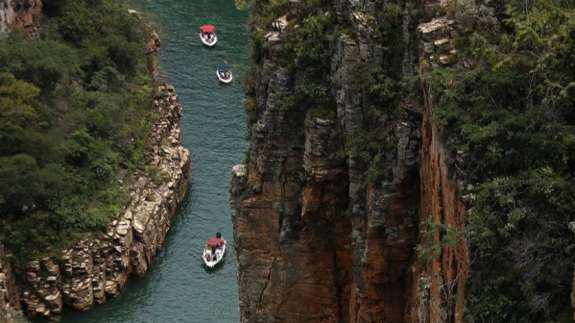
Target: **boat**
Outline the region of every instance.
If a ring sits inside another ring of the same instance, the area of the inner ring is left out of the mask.
[[[227,242],[223,239],[224,243],[223,246],[215,248],[215,256],[212,251],[212,247],[210,245],[210,241],[209,239],[204,248],[204,249],[202,257],[204,264],[209,268],[213,268],[217,265],[224,259],[226,248]]]
[[[227,84],[231,83],[233,79],[233,75],[231,71],[227,66],[228,65],[218,66],[216,73],[218,80],[223,83]]]
[[[201,40],[204,45],[208,47],[212,47],[215,46],[218,40],[217,36],[215,33],[215,26],[210,24],[207,24],[200,26],[200,31],[199,35]]]

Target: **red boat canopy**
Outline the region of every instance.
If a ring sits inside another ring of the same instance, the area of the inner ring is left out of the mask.
[[[218,247],[220,243],[220,239],[215,237],[212,237],[207,240],[207,242],[208,246],[213,247]]]
[[[200,31],[204,33],[211,33],[215,32],[215,26],[210,24],[207,24],[200,26]]]

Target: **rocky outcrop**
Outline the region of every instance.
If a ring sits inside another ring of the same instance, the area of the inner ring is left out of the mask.
[[[338,28],[332,43],[331,69],[326,77],[332,86],[330,94],[336,103],[336,113],[318,116],[314,111],[284,111],[282,102],[289,100],[299,82],[297,73],[290,73],[282,64],[282,30],[271,30],[261,48],[263,59],[255,81],[256,112],[252,111],[248,120],[250,145],[246,162],[233,168],[231,200],[239,268],[240,308],[243,322],[460,322],[464,304],[463,292],[468,266],[467,244],[456,234],[464,229],[465,212],[449,155],[442,147],[441,138],[432,121],[432,98],[421,104],[406,96],[392,106],[376,106],[365,87],[357,87],[357,72],[363,67],[388,66],[391,60],[398,65],[390,68],[401,77],[413,76],[421,67],[453,64],[456,57],[445,29],[453,24],[449,19],[436,17],[438,3],[428,3],[418,8],[408,1],[401,2],[394,10],[401,9],[396,44],[385,44],[376,18],[384,10],[382,2],[340,0],[325,15],[335,15]],[[298,3],[293,2],[286,19],[284,15],[277,24],[286,27],[297,13]],[[372,145],[377,153],[368,163],[362,145]],[[424,17],[418,33],[417,10],[430,13]],[[375,142],[360,142],[367,132]],[[418,62],[419,42],[422,47],[421,58]],[[370,110],[382,111],[374,117]]]
[[[19,291],[12,273],[11,267],[9,263],[6,259],[7,255],[2,244],[0,242],[0,322],[23,322],[24,320],[21,315],[20,308]]]
[[[42,14],[42,0],[0,0],[0,33],[4,33],[13,30],[19,30],[30,33],[37,31]]]
[[[163,83],[154,91],[153,107],[157,112],[157,118],[151,130],[145,157],[146,164],[130,178],[127,190],[131,192],[129,201],[124,209],[102,234],[95,234],[82,240],[55,256],[48,256],[28,262],[19,276],[18,286],[15,282],[8,261],[4,261],[4,250],[0,243],[0,321],[16,319],[20,310],[20,303],[28,316],[52,317],[61,313],[65,307],[81,311],[88,310],[96,304],[104,303],[108,298],[118,295],[126,284],[130,275],[143,275],[148,271],[170,228],[171,219],[187,191],[191,169],[190,152],[180,144],[180,123],[182,108],[172,85]],[[42,9],[42,0],[0,0],[0,33],[16,30],[32,33],[37,31]],[[159,73],[157,54],[160,48],[160,37],[153,31],[146,46],[149,72],[154,78]],[[150,28],[138,12],[129,9],[129,14],[137,15],[146,29]]]
[[[143,275],[149,268],[155,256],[162,245],[170,226],[170,220],[186,193],[190,172],[190,153],[180,145],[180,131],[179,122],[182,110],[173,87],[164,84],[160,86],[154,99],[154,106],[160,115],[153,127],[148,154],[149,162],[148,166],[154,173],[140,173],[132,185],[131,201],[119,217],[110,224],[104,234],[97,238],[91,238],[80,241],[70,248],[63,251],[59,257],[48,257],[29,262],[26,268],[22,300],[29,315],[53,316],[62,312],[65,306],[82,311],[104,302],[110,297],[118,295],[126,283],[130,275]]]

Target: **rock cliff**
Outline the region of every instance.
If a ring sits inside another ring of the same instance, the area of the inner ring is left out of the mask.
[[[21,30],[29,33],[31,32],[35,32],[39,26],[42,13],[42,0],[0,0],[0,33],[4,33],[10,30]]]
[[[255,104],[249,111],[249,148],[247,160],[233,169],[231,202],[239,270],[240,306],[242,322],[462,322],[463,293],[468,267],[467,245],[460,234],[464,224],[465,210],[449,153],[443,148],[440,134],[433,124],[433,95],[424,86],[409,88],[417,95],[404,95],[395,100],[374,101],[370,81],[363,81],[360,72],[382,70],[389,78],[404,79],[426,71],[436,65],[452,64],[456,57],[449,43],[452,22],[442,16],[442,3],[432,2],[391,1],[388,5],[375,1],[338,1],[313,14],[332,18],[329,61],[330,71],[323,76],[331,86],[325,94],[335,102],[334,112],[318,113],[312,109],[287,110],[284,105],[297,93],[302,74],[289,68],[282,57],[289,33],[300,28],[312,13],[299,2],[293,2],[271,26],[254,25],[254,34],[267,33],[259,50],[253,93]],[[393,19],[394,29],[390,31],[385,19]],[[393,10],[393,14],[382,19],[381,15]]]
[[[53,317],[62,313],[65,307],[76,310],[84,311],[119,294],[131,275],[142,276],[148,271],[170,228],[171,220],[187,191],[191,170],[190,153],[180,143],[180,119],[183,111],[174,88],[164,83],[156,88],[151,106],[157,113],[157,118],[151,129],[146,152],[146,163],[129,181],[130,200],[124,209],[103,233],[89,236],[56,255],[30,261],[19,275],[21,279],[16,283],[8,262],[4,260],[4,251],[0,243],[0,319],[4,314],[7,320],[16,320],[21,307],[28,316]],[[21,28],[26,31],[36,25],[41,5],[41,1],[17,1],[0,2],[0,8],[4,8],[0,21],[5,31]],[[146,52],[149,56],[149,73],[155,77],[158,72],[158,62],[155,56],[160,48],[160,38],[154,31],[150,38]]]
[[[47,257],[29,262],[26,267],[22,298],[26,312],[30,315],[52,316],[61,313],[65,305],[76,310],[86,310],[97,304],[104,303],[107,298],[118,295],[127,282],[130,275],[143,275],[149,268],[155,256],[162,245],[170,226],[170,221],[184,197],[188,186],[191,165],[189,152],[181,146],[179,121],[181,116],[181,108],[173,87],[161,84],[154,99],[154,106],[160,115],[153,127],[148,154],[150,170],[154,173],[140,173],[132,186],[131,201],[119,217],[110,224],[102,236],[80,241],[57,257]]]

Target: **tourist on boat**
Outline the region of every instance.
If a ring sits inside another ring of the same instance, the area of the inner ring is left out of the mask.
[[[216,238],[218,241],[218,247],[223,247],[224,243],[225,243],[224,239],[221,238],[221,233],[219,232],[216,233]]]
[[[215,45],[217,41],[217,36],[215,33],[215,26],[210,24],[207,24],[200,26],[200,33],[199,35],[204,45],[211,47]]]
[[[228,79],[230,75],[229,67],[227,61],[225,61],[224,64],[220,65],[218,68],[219,71],[223,78]]]
[[[215,237],[210,237],[207,242],[207,243],[210,248],[211,246],[212,252],[215,256],[215,252],[217,248],[222,248],[225,242],[224,239],[221,238],[221,233],[219,232],[217,232]]]

